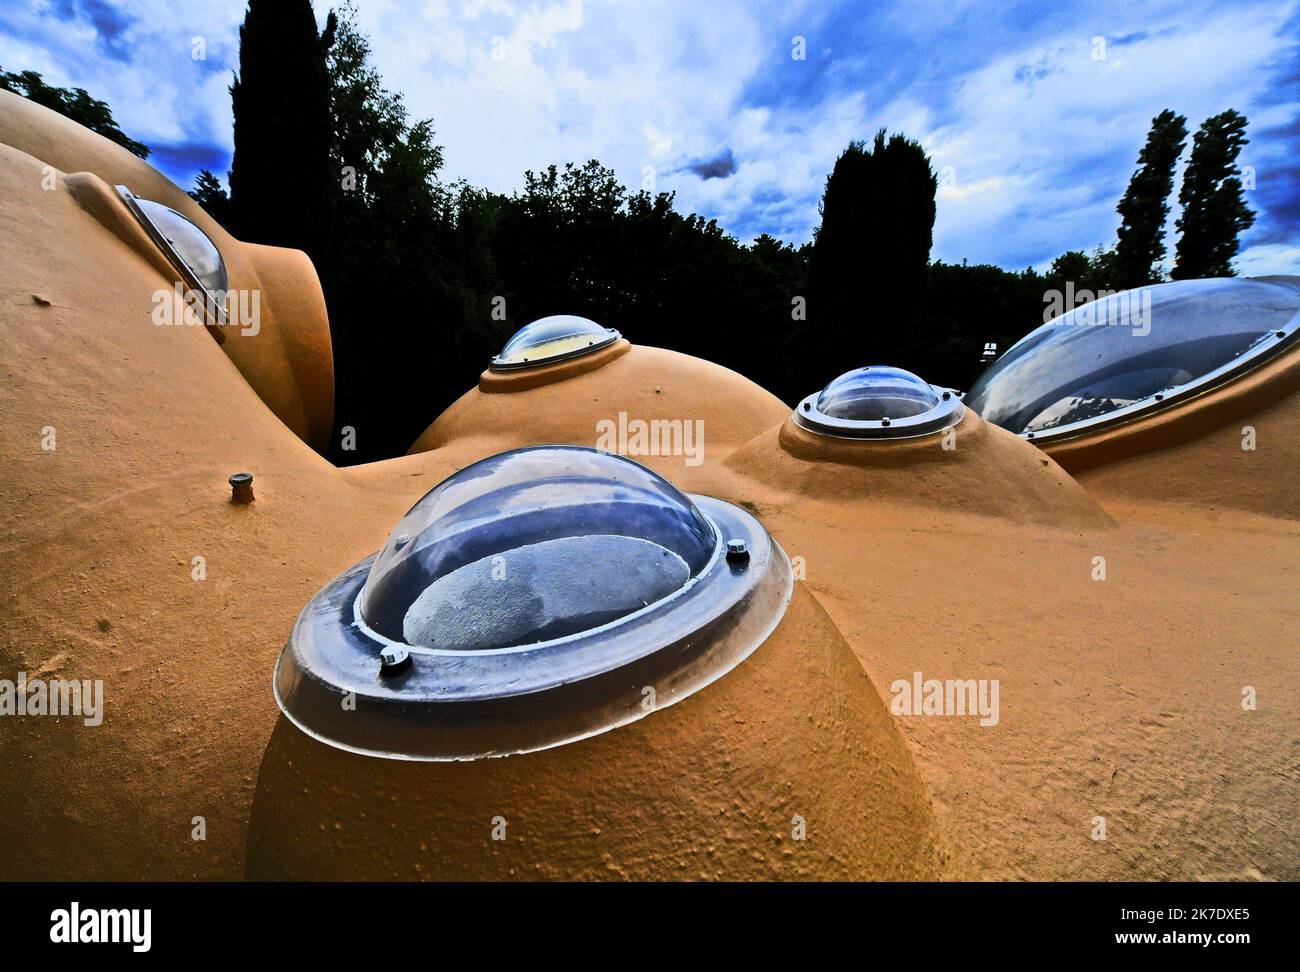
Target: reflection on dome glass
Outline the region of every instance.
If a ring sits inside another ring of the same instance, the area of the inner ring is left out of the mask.
[[[1075,434],[1174,404],[1195,392],[1232,379],[1288,344],[1300,323],[1300,278],[1223,279],[1177,281],[1123,292],[1080,306],[1031,332],[993,363],[977,380],[964,400],[986,419],[1012,431],[1041,440]]]
[[[964,413],[959,396],[951,389],[936,388],[912,373],[902,369],[888,366],[869,366],[850,371],[833,380],[820,393],[806,397],[794,412],[795,423],[806,429],[825,435],[859,438],[895,438],[927,434],[955,424]]]
[[[373,630],[392,640],[448,650],[493,649],[548,640],[599,626],[652,604],[678,589],[710,562],[718,542],[713,529],[691,500],[654,473],[627,458],[576,447],[543,447],[516,451],[484,460],[454,475],[424,496],[398,524],[371,568],[360,602],[361,616]]]
[[[588,319],[569,315],[558,315],[539,319],[525,326],[515,333],[492,363],[493,369],[504,370],[522,368],[562,360],[593,351],[611,344],[621,336],[616,330],[603,327]]]
[[[920,414],[937,406],[940,400],[939,392],[917,376],[902,369],[882,366],[858,368],[841,376],[826,386],[817,399],[817,407],[824,414],[838,418],[859,421],[903,418]]]
[[[793,574],[786,555],[752,515],[723,501],[703,496],[687,497],[662,478],[629,459],[580,447],[544,446],[506,452],[467,467],[434,488],[403,517],[379,553],[356,564],[317,594],[301,612],[275,670],[275,695],[283,711],[299,728],[325,743],[356,752],[400,759],[457,760],[531,752],[608,731],[680,701],[731,671],[760,646],[780,621],[792,593]],[[356,701],[351,708],[339,706],[340,693]]]
[[[409,607],[403,619],[403,642],[450,650],[489,649],[545,640],[600,626],[657,601],[683,586],[691,575],[685,561],[670,550],[646,540],[617,536],[580,536],[541,541],[475,561],[432,581]],[[591,564],[604,563],[611,569],[592,572]]]
[[[183,264],[180,268],[194,278],[189,283],[195,283],[211,292],[223,294],[228,290],[228,277],[223,258],[214,243],[199,227],[176,211],[160,203],[136,196],[124,187],[118,186],[119,192],[151,234],[163,247],[173,261],[178,257]]]

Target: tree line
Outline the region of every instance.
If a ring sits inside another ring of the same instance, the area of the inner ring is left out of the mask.
[[[966,389],[981,369],[986,343],[1004,349],[1042,320],[1047,292],[1120,290],[1163,279],[1169,199],[1187,135],[1186,118],[1166,110],[1155,118],[1117,212],[1121,220],[1113,248],[1063,253],[1045,273],[930,261],[938,181],[930,160],[918,141],[884,131],[844,149],[827,178],[813,241],[795,247],[765,234],[744,245],[708,218],[676,211],[673,193],[629,192],[601,162],[567,163],[525,173],[523,189],[507,195],[440,178],[443,160],[430,119],[411,120],[401,96],[384,88],[350,2],[330,13],[320,31],[309,0],[251,0],[240,33],[240,67],[231,86],[234,152],[226,190],[214,173],[201,172],[191,196],[241,240],[301,248],[314,260],[325,293],[335,350],[337,427],[331,457],[344,464],[400,454],[428,423],[467,388],[516,327],[547,314],[576,313],[617,328],[633,341],[701,356],[739,371],[791,403],[852,367],[873,363],[897,364],[938,383]],[[1206,120],[1195,135],[1178,198],[1181,209],[1172,278],[1230,275],[1240,233],[1253,223],[1237,159],[1245,140],[1246,117],[1230,110]],[[116,129],[106,106],[92,100],[91,127],[136,151]],[[76,118],[77,106],[44,92],[36,99]],[[345,427],[356,449],[341,449]]]

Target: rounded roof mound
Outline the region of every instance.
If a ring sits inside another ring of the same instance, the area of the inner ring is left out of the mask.
[[[936,879],[940,867],[930,803],[896,721],[824,608],[799,584],[779,627],[748,661],[692,699],[581,743],[516,757],[450,764],[367,759],[316,743],[285,722],[276,726],[262,763],[249,830],[246,876],[256,879],[481,879],[528,874],[550,879],[608,880],[612,861],[623,878],[671,880],[707,864],[709,877],[737,880],[785,875],[819,879]],[[790,803],[809,820],[832,821],[795,865],[771,837],[771,816],[755,810],[737,836],[735,807],[780,808]],[[475,853],[485,837],[477,823],[503,813],[528,835],[509,856]],[[661,707],[670,679],[629,685],[641,704]],[[508,808],[523,800],[520,824]]]
[[[704,433],[690,443],[704,452],[704,466],[789,417],[789,406],[744,376],[704,359],[661,348],[631,345],[623,339],[596,353],[555,366],[532,371],[486,372],[478,384],[445,410],[411,446],[411,453],[440,449],[464,462],[522,446],[556,443],[596,446],[624,453],[688,486],[698,468],[693,457],[624,449],[602,433],[612,425],[617,439],[622,428],[635,421],[667,421],[685,429],[699,420]]]

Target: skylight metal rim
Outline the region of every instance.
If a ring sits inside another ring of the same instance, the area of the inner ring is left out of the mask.
[[[817,400],[823,392],[815,392],[805,397],[793,411],[793,421],[801,428],[818,435],[853,440],[879,440],[913,438],[932,434],[957,424],[965,416],[965,407],[956,389],[929,386],[939,393],[939,403],[934,407],[917,415],[888,420],[887,424],[882,420],[849,420],[827,415],[818,408]]]
[[[743,566],[720,557],[710,562],[687,597],[661,599],[643,610],[575,637],[539,643],[517,668],[533,666],[545,677],[546,651],[564,641],[569,655],[587,662],[581,677],[558,680],[537,677],[520,692],[519,679],[504,677],[493,689],[436,697],[403,691],[410,674],[433,663],[455,672],[459,662],[477,663],[490,675],[493,661],[522,656],[450,652],[438,657],[410,646],[412,665],[401,675],[387,679],[379,674],[379,652],[387,644],[367,635],[355,623],[356,598],[374,555],[352,566],[319,592],[302,611],[276,664],[273,689],[277,704],[291,722],[313,738],[340,749],[378,757],[424,761],[452,761],[520,754],[562,745],[624,725],[692,695],[744,662],[778,626],[792,595],[793,573],[786,553],[752,515],[724,501],[695,495],[691,497],[721,537],[745,539],[751,556]],[[663,681],[659,704],[645,711],[634,688]],[[315,666],[300,656],[300,644],[318,661],[329,656],[335,664]],[[353,711],[343,711],[339,701],[351,694]],[[427,677],[439,670],[424,668]]]

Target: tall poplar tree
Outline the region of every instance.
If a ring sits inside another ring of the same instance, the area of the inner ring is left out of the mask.
[[[1245,202],[1240,170],[1236,162],[1241,149],[1249,141],[1245,136],[1247,118],[1234,110],[1228,110],[1205,121],[1194,137],[1191,155],[1179,196],[1184,211],[1176,223],[1181,233],[1176,249],[1176,264],[1171,276],[1176,279],[1184,279],[1235,275],[1230,263],[1239,250],[1239,234],[1254,224],[1255,214]]]
[[[1153,119],[1146,143],[1138,156],[1138,167],[1117,207],[1121,220],[1115,254],[1113,286],[1118,289],[1128,289],[1157,281],[1160,277],[1162,261],[1165,255],[1164,232],[1169,210],[1168,198],[1173,187],[1174,169],[1186,141],[1186,117],[1165,109]]]

